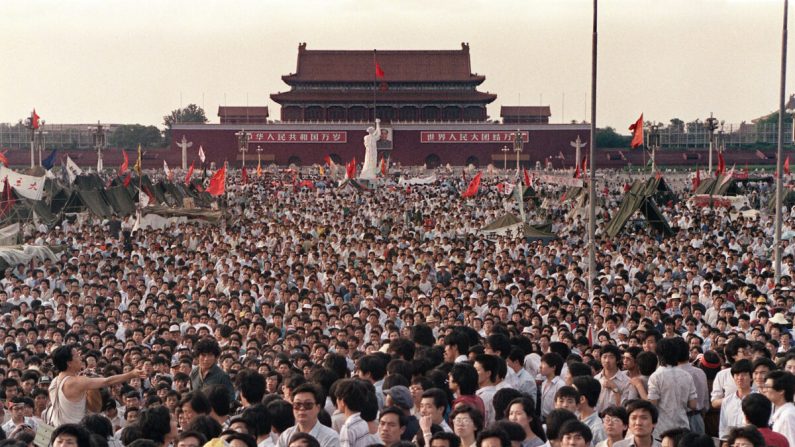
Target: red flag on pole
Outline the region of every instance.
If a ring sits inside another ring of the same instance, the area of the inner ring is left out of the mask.
[[[6,166],[9,166],[9,163],[7,158],[5,154],[6,154],[7,150],[4,150],[4,151],[0,153],[0,163],[1,163]]]
[[[473,179],[466,190],[462,195],[463,199],[464,198],[474,197],[478,193],[480,184],[481,182],[482,172],[478,172],[478,173]]]
[[[643,146],[644,142],[643,127],[643,114],[641,114],[638,120],[628,128],[633,132],[633,137],[631,143],[631,148],[635,148],[641,146]]]
[[[385,77],[385,73],[382,69],[379,63],[376,60],[375,65],[375,75],[377,79],[384,79]]]
[[[187,185],[189,184],[194,171],[194,162],[192,162],[190,167],[189,168],[184,182],[186,186]]]
[[[118,175],[121,176],[127,171],[129,163],[128,156],[126,155],[126,151],[122,150],[124,160],[119,169],[119,171]]]
[[[575,171],[572,177],[576,179],[581,177],[580,165],[578,162],[575,167]]]
[[[34,107],[31,117],[31,127],[34,129],[39,129],[40,125],[40,117],[36,112]]]
[[[788,175],[790,174],[790,158],[788,155],[783,165],[784,173]]]
[[[526,168],[523,168],[523,172],[524,182],[525,187],[530,187],[531,185],[531,180],[528,172]]]
[[[700,173],[700,169],[698,166],[695,178],[693,180],[693,192],[695,192],[698,187],[699,187],[701,182]]]
[[[581,167],[580,169],[583,177],[586,177],[587,173],[587,165],[588,157],[586,153],[582,161]]]
[[[381,160],[380,167],[380,171],[383,176],[387,176],[388,172],[387,164],[385,158],[382,158]]]
[[[214,196],[218,196],[224,193],[225,189],[225,172],[226,166],[224,165],[211,177],[209,185],[206,190],[209,193]]]
[[[718,152],[718,166],[716,172],[716,176],[720,175],[725,174],[726,170],[725,164],[725,160],[723,156],[722,152]]]
[[[243,166],[242,169],[242,182],[245,186],[248,182],[248,175],[245,166]]]
[[[127,187],[129,186],[131,179],[131,175],[132,174],[128,173],[123,182],[124,186]]]
[[[356,161],[355,156],[346,166],[346,178],[351,179],[355,178],[356,172]]]

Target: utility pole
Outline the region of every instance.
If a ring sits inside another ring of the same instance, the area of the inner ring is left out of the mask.
[[[786,65],[788,22],[788,0],[784,0],[784,11],[782,33],[781,64],[779,101],[779,109],[777,137],[776,181],[775,204],[776,208],[775,217],[774,244],[774,273],[776,283],[779,283],[781,276],[781,268],[782,254],[781,250],[782,216],[783,183],[782,181],[783,171],[782,167],[783,151],[783,121],[785,110]]]

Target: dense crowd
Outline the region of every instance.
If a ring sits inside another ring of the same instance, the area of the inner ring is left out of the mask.
[[[476,198],[461,199],[467,175],[440,172],[432,185],[407,185],[388,179],[367,191],[350,185],[338,189],[331,178],[269,169],[263,177],[233,178],[223,199],[225,219],[218,223],[176,222],[161,228],[134,228],[134,219],[66,218],[54,228],[25,225],[26,243],[65,247],[59,258],[10,266],[0,281],[0,339],[4,340],[0,369],[0,396],[5,404],[0,447],[31,445],[37,433],[57,447],[197,447],[203,445],[241,447],[386,446],[477,447],[638,447],[711,446],[716,438],[730,447],[795,446],[795,357],[791,334],[795,292],[790,276],[795,262],[795,246],[784,241],[783,277],[776,283],[772,265],[772,217],[766,207],[772,189],[764,182],[738,185],[760,217],[722,208],[699,207],[686,200],[692,187],[689,175],[671,174],[663,177],[674,193],[657,204],[677,234],[666,238],[640,219],[631,219],[618,237],[607,238],[604,229],[634,178],[623,172],[607,172],[598,176],[597,277],[588,281],[586,214],[557,186],[538,183],[523,205],[529,223],[550,223],[556,239],[544,242],[513,235],[486,237],[478,229],[509,212],[518,215],[517,194],[506,193],[505,176],[485,177]],[[793,232],[786,214],[785,235]]]

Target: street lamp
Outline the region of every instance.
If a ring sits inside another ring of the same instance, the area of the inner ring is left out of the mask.
[[[709,134],[709,146],[708,169],[708,174],[712,174],[713,157],[714,135],[715,130],[718,128],[718,120],[712,116],[712,112],[710,117],[705,120],[704,127],[708,130]]]
[[[507,155],[511,150],[506,144],[501,150],[504,154],[504,171],[507,171]]]
[[[656,172],[656,151],[660,145],[660,123],[653,123],[650,127],[649,136],[649,145],[653,151],[651,156],[652,160],[652,168],[651,166],[652,173]]]
[[[781,245],[783,212],[782,213],[783,191],[782,173],[783,143],[783,115],[785,111],[786,65],[788,30],[788,0],[784,0],[782,36],[779,101],[779,112],[777,130],[777,146],[775,192],[774,246],[774,274],[776,283],[780,282],[782,271],[781,265],[782,261],[782,249]]]
[[[514,135],[514,152],[516,152],[516,166],[517,174],[519,173],[520,165],[520,155],[523,150],[523,136],[521,131],[518,128],[517,131]]]
[[[263,150],[260,144],[257,146],[258,164],[258,170],[261,165],[261,154],[263,151]]]
[[[102,125],[98,120],[97,126],[93,135],[93,140],[94,146],[97,151],[97,172],[99,173],[104,169],[101,151],[105,144],[105,133]]]
[[[248,150],[248,145],[250,138],[250,133],[246,133],[243,129],[235,134],[238,139],[239,146],[239,150],[242,154],[242,166],[245,167],[246,162],[245,157]]]
[[[44,148],[45,144],[45,138],[48,133],[48,132],[43,131],[40,126],[38,133],[38,150],[39,162],[39,166],[42,166],[42,152]]]

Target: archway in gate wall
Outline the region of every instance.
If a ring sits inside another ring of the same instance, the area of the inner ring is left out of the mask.
[[[475,156],[470,156],[466,159],[465,166],[473,165],[477,169],[480,165],[479,159]]]
[[[301,158],[297,156],[292,156],[288,158],[287,164],[288,166],[291,165],[301,166],[302,164]]]
[[[441,160],[439,156],[435,154],[429,154],[425,159],[425,164],[427,169],[433,169],[437,168],[442,164]]]

